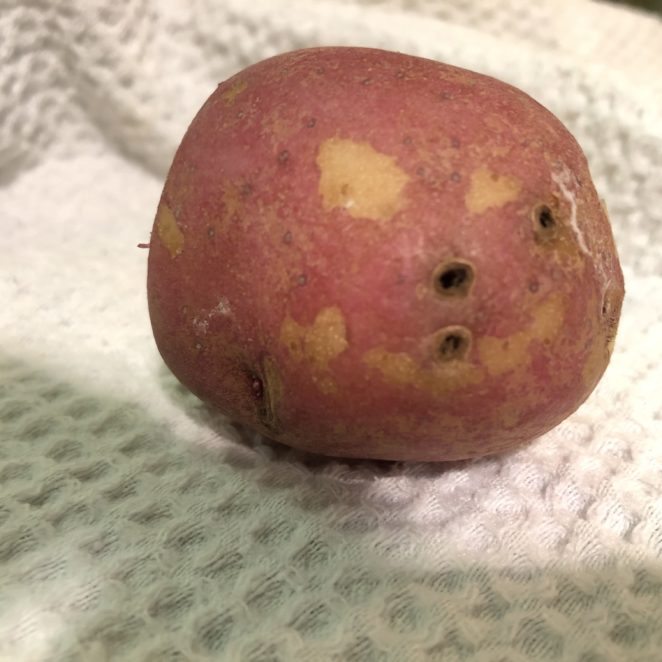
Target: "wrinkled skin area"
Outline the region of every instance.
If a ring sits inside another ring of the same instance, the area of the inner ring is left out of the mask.
[[[594,189],[585,158],[575,140],[553,115],[521,91],[490,78],[428,60],[368,49],[322,48],[289,53],[255,64],[220,85],[195,117],[174,158],[157,212],[149,252],[148,299],[155,340],[166,364],[186,387],[233,419],[283,443],[326,455],[407,460],[453,460],[495,453],[536,438],[570,415],[590,395],[609,363],[624,293],[623,279],[606,212]]]

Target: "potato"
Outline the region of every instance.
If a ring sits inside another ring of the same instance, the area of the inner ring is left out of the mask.
[[[461,459],[496,453],[536,438],[570,415],[590,395],[609,363],[624,295],[623,278],[607,215],[595,190],[582,149],[558,119],[526,94],[492,78],[441,63],[397,53],[361,48],[312,48],[282,55],[254,64],[218,86],[195,117],[177,150],[158,206],[148,259],[148,303],[156,343],[166,364],[188,389],[229,416],[286,445],[334,456],[428,461]]]

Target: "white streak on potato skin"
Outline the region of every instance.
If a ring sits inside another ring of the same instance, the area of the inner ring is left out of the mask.
[[[232,310],[228,300],[226,297],[221,297],[216,307],[211,310],[209,314],[210,318],[217,315],[228,316],[232,314]]]
[[[564,166],[563,170],[560,174],[552,173],[552,178],[559,188],[562,194],[569,204],[571,210],[570,223],[577,238],[581,251],[590,257],[590,252],[585,241],[584,235],[579,227],[577,219],[577,203],[575,194],[568,186],[572,177],[570,171]]]
[[[192,324],[198,332],[204,335],[208,332],[209,322],[213,317],[220,316],[227,317],[233,314],[229,301],[226,297],[221,297],[217,305],[213,308],[205,315],[203,310],[202,315],[203,319],[198,316],[194,317]]]

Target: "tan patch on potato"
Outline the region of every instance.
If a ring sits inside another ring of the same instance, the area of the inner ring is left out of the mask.
[[[500,207],[518,198],[522,185],[517,178],[506,175],[496,175],[483,165],[472,173],[470,181],[470,187],[465,197],[465,206],[472,213],[479,214],[492,207]]]
[[[247,87],[247,83],[242,80],[237,80],[226,90],[221,94],[222,99],[224,100],[225,104],[229,106],[233,105],[235,101],[237,96],[243,92]]]
[[[491,376],[496,376],[512,370],[526,368],[531,360],[530,346],[533,341],[550,341],[557,335],[563,324],[564,314],[564,305],[563,298],[560,293],[554,293],[532,311],[532,320],[528,327],[503,338],[492,336],[484,336],[478,339],[476,344],[481,362]]]
[[[397,165],[394,157],[379,152],[366,142],[356,142],[348,139],[330,138],[321,144],[315,161],[320,169],[319,192],[322,197],[324,209],[328,211],[338,207],[344,208],[353,218],[368,218],[380,221],[390,220],[406,203],[401,191],[409,180],[408,175]]]
[[[162,202],[158,208],[156,224],[158,236],[164,246],[173,258],[182,252],[184,244],[184,235],[179,227],[173,214],[169,207]]]
[[[222,193],[222,199],[225,210],[225,216],[229,219],[240,211],[244,205],[238,188],[232,184],[225,187]]]
[[[610,283],[607,287],[603,300],[602,309],[602,326],[606,341],[606,346],[609,356],[613,353],[619,326],[624,295],[624,290],[617,285]]]
[[[536,244],[546,251],[550,249],[554,251],[558,257],[565,256],[569,265],[576,266],[581,264],[580,256],[576,238],[569,225],[567,215],[563,211],[558,197],[554,196],[548,205],[542,201],[532,207],[531,218]],[[541,225],[541,217],[545,213],[547,218],[547,227]]]
[[[525,401],[519,400],[513,403],[507,402],[503,404],[496,409],[496,414],[498,418],[500,426],[506,429],[513,429],[518,427],[523,411],[525,408]]]
[[[582,369],[582,380],[586,388],[592,389],[598,382],[607,367],[609,360],[609,349],[605,347],[603,339],[599,337],[594,339],[592,346]]]
[[[313,379],[324,393],[329,393],[336,390],[335,382],[329,374],[329,362],[348,348],[345,320],[341,310],[335,306],[325,308],[319,311],[311,326],[303,326],[299,324],[288,315],[282,323],[280,333],[280,340],[289,350],[293,358],[298,362],[307,361],[312,368]]]
[[[382,347],[375,347],[364,354],[363,360],[367,365],[380,371],[387,382],[400,386],[413,386],[437,395],[477,383],[482,380],[482,376],[478,367],[465,361],[452,361],[435,364],[429,368],[423,368],[407,353],[392,353]]]
[[[280,145],[281,141],[285,141],[293,133],[295,125],[289,120],[285,114],[285,109],[280,106],[276,106],[271,112],[264,116],[261,123],[266,135],[274,145]]]
[[[610,331],[607,336],[607,349],[609,356],[613,353],[615,346],[618,328],[618,321]]]

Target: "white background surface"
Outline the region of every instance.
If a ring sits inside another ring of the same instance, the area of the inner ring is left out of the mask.
[[[662,28],[657,19],[587,2],[438,2],[413,0],[294,2],[182,1],[0,2],[0,660],[381,660],[659,660],[662,647],[662,401],[658,384],[662,351]],[[285,50],[317,44],[370,45],[422,55],[488,73],[521,87],[558,114],[586,150],[596,185],[608,204],[626,278],[627,296],[613,363],[596,391],[578,412],[546,436],[513,453],[475,462],[425,465],[330,461],[239,436],[182,390],[165,370],[152,341],[145,296],[146,253],[135,246],[147,240],[167,166],[188,122],[218,81],[256,60]]]

